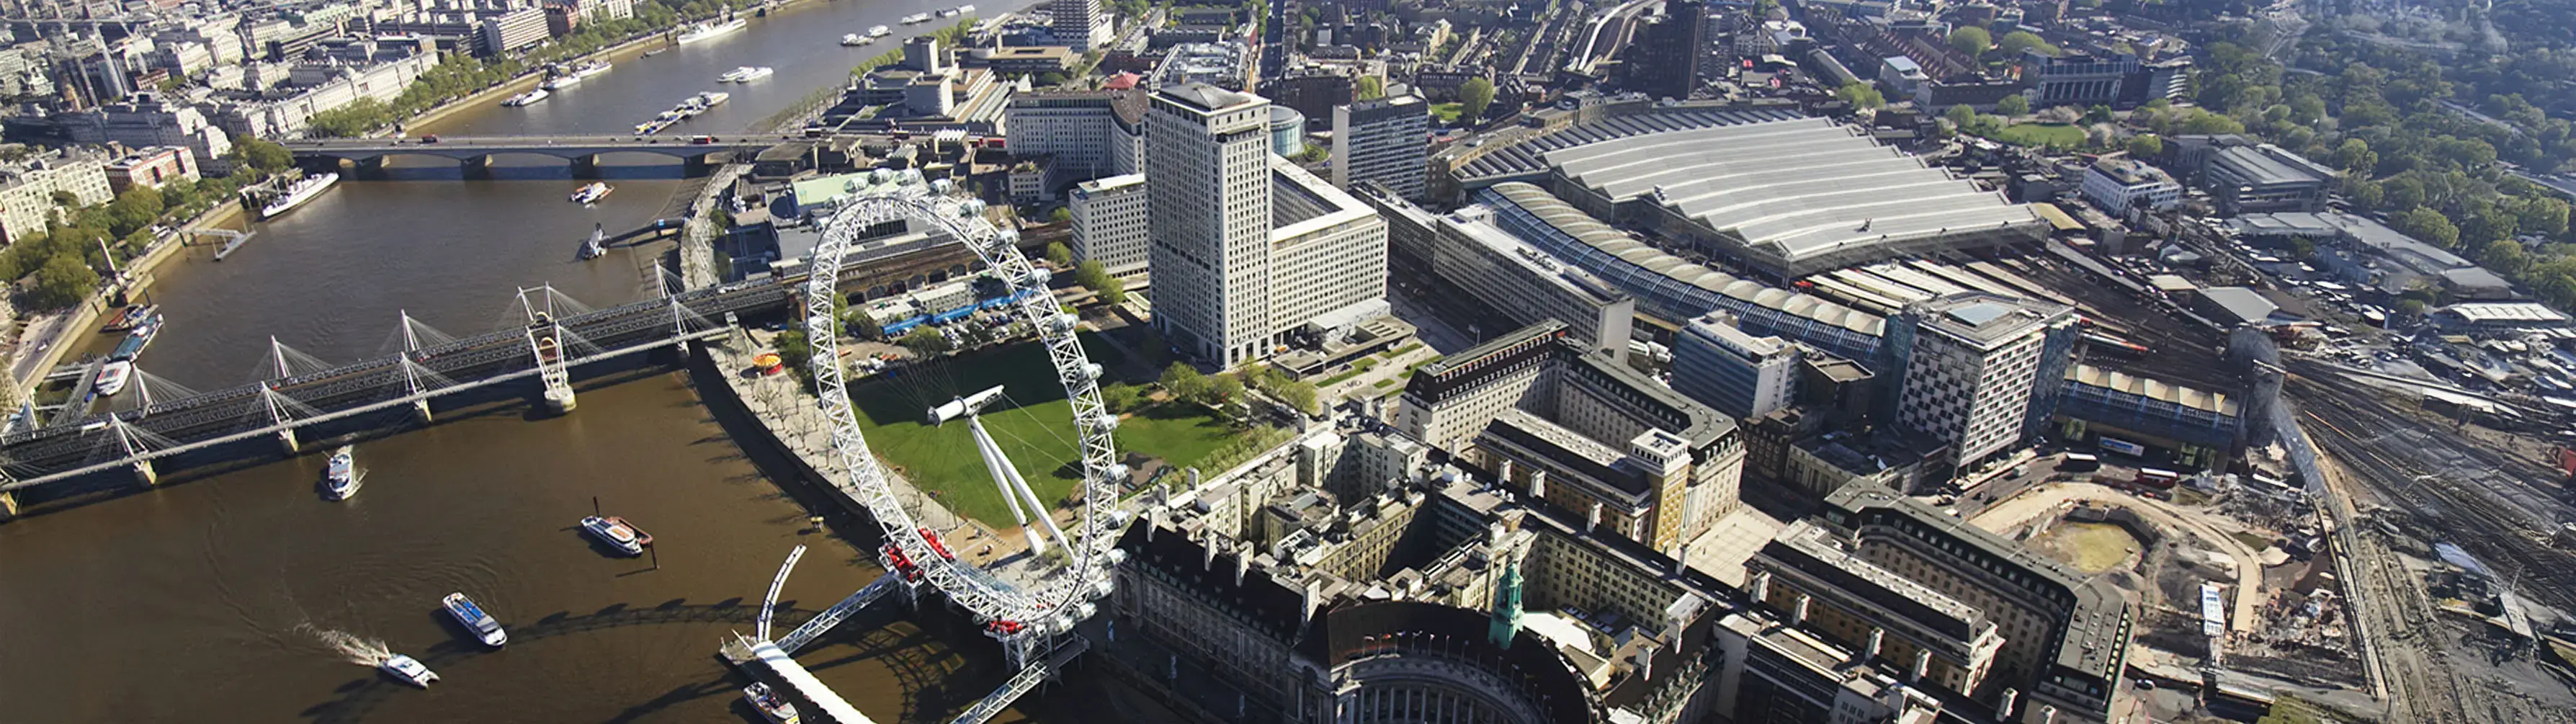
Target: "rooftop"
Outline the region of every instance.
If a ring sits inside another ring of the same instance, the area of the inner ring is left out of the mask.
[[[2278,305],[2254,290],[2244,287],[2209,287],[2201,290],[2201,295],[2239,322],[2246,323],[2263,322],[2279,309]]]
[[[1541,188],[1524,183],[1505,183],[1490,188],[1494,198],[1509,204],[1606,255],[1615,257],[1643,272],[1814,321],[1868,335],[1879,335],[1884,327],[1884,319],[1812,295],[1733,276],[1671,255],[1601,222]]]
[[[2159,380],[2131,375],[2124,372],[2079,363],[2068,367],[2065,378],[2073,383],[2102,388],[2172,404],[2182,407],[2207,411],[2226,416],[2240,416],[2241,403],[2228,395],[2177,385]]]
[[[1163,88],[1160,92],[1163,96],[1203,112],[1216,112],[1254,104],[1263,101],[1257,96],[1228,90],[1204,83],[1192,82]]]
[[[2567,316],[2537,302],[2480,302],[2455,304],[2442,308],[2441,312],[2471,322],[2538,322],[2561,323],[2569,321]]]
[[[2107,157],[2097,160],[2090,168],[2123,184],[2132,186],[2144,184],[2163,183],[2172,183],[2172,179],[2161,170],[2133,159],[2121,157]]]
[[[2248,182],[2256,184],[2283,184],[2324,181],[2335,178],[2336,172],[2269,143],[2258,147],[2237,146],[2221,149],[2210,157],[2209,164],[2227,168]]]
[[[1821,117],[1641,134],[1548,152],[1544,158],[1561,175],[1616,203],[1643,197],[1683,217],[1794,262],[1845,249],[1986,227],[2044,224],[2033,211],[1912,156]]]
[[[1524,410],[1515,408],[1502,411],[1487,428],[1484,435],[1496,437],[1544,457],[1556,464],[1632,498],[1632,503],[1643,503],[1648,492],[1648,481],[1636,471],[1623,467],[1621,463],[1625,456],[1620,450],[1570,430]]]
[[[1463,165],[1455,172],[1463,185],[1470,189],[1505,180],[1536,177],[1550,168],[1544,155],[1554,150],[1643,134],[1678,130],[1796,119],[1804,117],[1792,109],[1735,110],[1705,107],[1661,112],[1636,114],[1601,120],[1523,141],[1501,140],[1495,142],[1511,144]]]
[[[1760,559],[1800,572],[1884,608],[1965,646],[1993,628],[1978,610],[1954,598],[1863,559],[1832,531],[1801,520],[1781,532],[1759,552]],[[1964,649],[1944,652],[1956,658],[1969,658]]]
[[[1919,315],[1923,326],[1982,348],[1989,348],[2023,338],[2072,311],[2068,306],[1983,292],[1970,292],[1945,296],[1909,306],[1909,312]]]

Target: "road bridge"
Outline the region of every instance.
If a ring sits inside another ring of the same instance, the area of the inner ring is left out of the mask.
[[[804,137],[778,134],[716,134],[712,135],[600,135],[380,138],[284,140],[284,144],[302,166],[336,166],[343,162],[353,163],[361,174],[381,171],[385,159],[397,156],[429,156],[456,160],[470,178],[485,177],[495,156],[516,154],[549,156],[569,160],[577,177],[597,175],[599,156],[612,153],[648,153],[681,159],[691,174],[704,174],[719,162],[714,157],[745,158],[771,146]]]

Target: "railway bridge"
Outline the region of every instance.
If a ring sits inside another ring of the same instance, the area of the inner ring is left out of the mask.
[[[725,159],[743,159],[779,143],[803,137],[772,134],[672,135],[666,136],[642,135],[601,135],[379,138],[289,140],[283,143],[301,166],[337,168],[343,161],[353,164],[361,175],[382,171],[385,159],[397,156],[430,156],[454,160],[464,169],[466,178],[486,177],[495,155],[545,155],[569,161],[576,176],[597,176],[600,156],[613,153],[647,153],[681,159],[690,175],[703,175]]]

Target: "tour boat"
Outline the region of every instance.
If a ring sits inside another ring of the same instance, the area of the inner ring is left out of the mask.
[[[882,25],[877,25],[868,29],[867,36],[871,38],[881,38],[890,34],[891,30],[888,26]]]
[[[361,482],[354,466],[353,446],[344,445],[336,449],[327,459],[324,480],[325,496],[331,500],[347,500],[358,492]]]
[[[156,313],[134,326],[109,356],[109,359],[132,362],[155,339],[163,325],[165,317]]]
[[[936,15],[941,18],[953,17],[960,14],[960,10],[953,8],[937,10]]]
[[[766,684],[756,682],[743,689],[744,697],[762,716],[766,720],[775,724],[799,724],[799,715],[792,703],[786,701],[770,689]]]
[[[576,84],[582,80],[581,76],[566,73],[553,76],[548,79],[541,85],[541,89],[550,91],[564,89]]]
[[[586,239],[577,252],[578,258],[582,260],[589,260],[604,255],[605,251],[604,246],[605,237],[604,226],[595,224],[594,233]]]
[[[696,95],[693,99],[701,109],[711,108],[729,100],[731,94],[720,91],[705,91]]]
[[[100,397],[109,397],[121,392],[129,381],[132,371],[132,363],[124,360],[112,360],[101,366],[94,383],[95,394]]]
[[[572,70],[571,75],[576,78],[585,78],[606,72],[612,68],[612,64],[605,60],[595,60],[576,67]]]
[[[747,26],[747,19],[735,18],[721,23],[700,22],[692,26],[690,30],[679,35],[676,42],[680,44],[687,44],[711,38],[742,29]]]
[[[274,218],[317,196],[340,180],[340,174],[336,172],[328,172],[318,175],[309,175],[289,185],[272,201],[262,208],[262,219]]]
[[[157,312],[157,305],[147,304],[137,304],[128,307],[117,320],[109,325],[104,331],[122,331],[131,329],[150,317]]]
[[[511,97],[501,104],[508,107],[524,107],[544,100],[551,96],[551,92],[545,88],[539,87]]]
[[[414,686],[426,689],[430,683],[438,680],[439,676],[414,658],[401,654],[392,654],[378,663],[377,668],[385,673]]]
[[[594,203],[603,198],[615,189],[604,182],[594,182],[579,188],[568,197],[569,202],[587,205]]]
[[[507,642],[507,634],[498,621],[461,592],[453,592],[441,600],[446,611],[464,627],[475,634],[484,645],[496,648],[504,646]]]
[[[957,7],[956,10],[958,14],[969,14],[975,12],[977,8],[972,4],[965,4]]]
[[[861,46],[870,43],[871,39],[856,33],[846,34],[840,39],[840,44],[844,46]]]
[[[924,23],[932,19],[931,13],[917,13],[900,18],[899,22],[906,25]]]
[[[636,529],[624,523],[622,519],[613,517],[589,516],[580,520],[582,529],[602,542],[630,556],[642,555],[645,541]]]
[[[742,66],[719,76],[719,82],[741,82],[746,83],[770,76],[774,73],[774,68],[762,66]]]

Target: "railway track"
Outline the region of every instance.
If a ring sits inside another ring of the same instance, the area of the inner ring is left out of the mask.
[[[2389,721],[2428,724],[2576,722],[2576,715],[2544,706],[2506,681],[2465,677],[2449,659],[2448,629],[2430,598],[2396,554],[2362,525],[2357,500],[2368,494],[2388,510],[2404,511],[2484,560],[2520,564],[2531,595],[2562,607],[2570,589],[2571,557],[2533,541],[2521,532],[2525,511],[2424,467],[2425,451],[2382,444],[2393,431],[2420,430],[2421,423],[2382,405],[2376,396],[2311,378],[2294,377],[2285,389],[2307,410],[2301,419],[2324,454],[2330,494],[2324,504],[2336,520],[2335,544],[2345,559],[2348,591],[2365,645],[2389,706]],[[2501,463],[2495,470],[2508,471],[2512,461],[2448,441],[2438,433],[2417,436],[2422,443],[2443,446],[2445,452]]]

